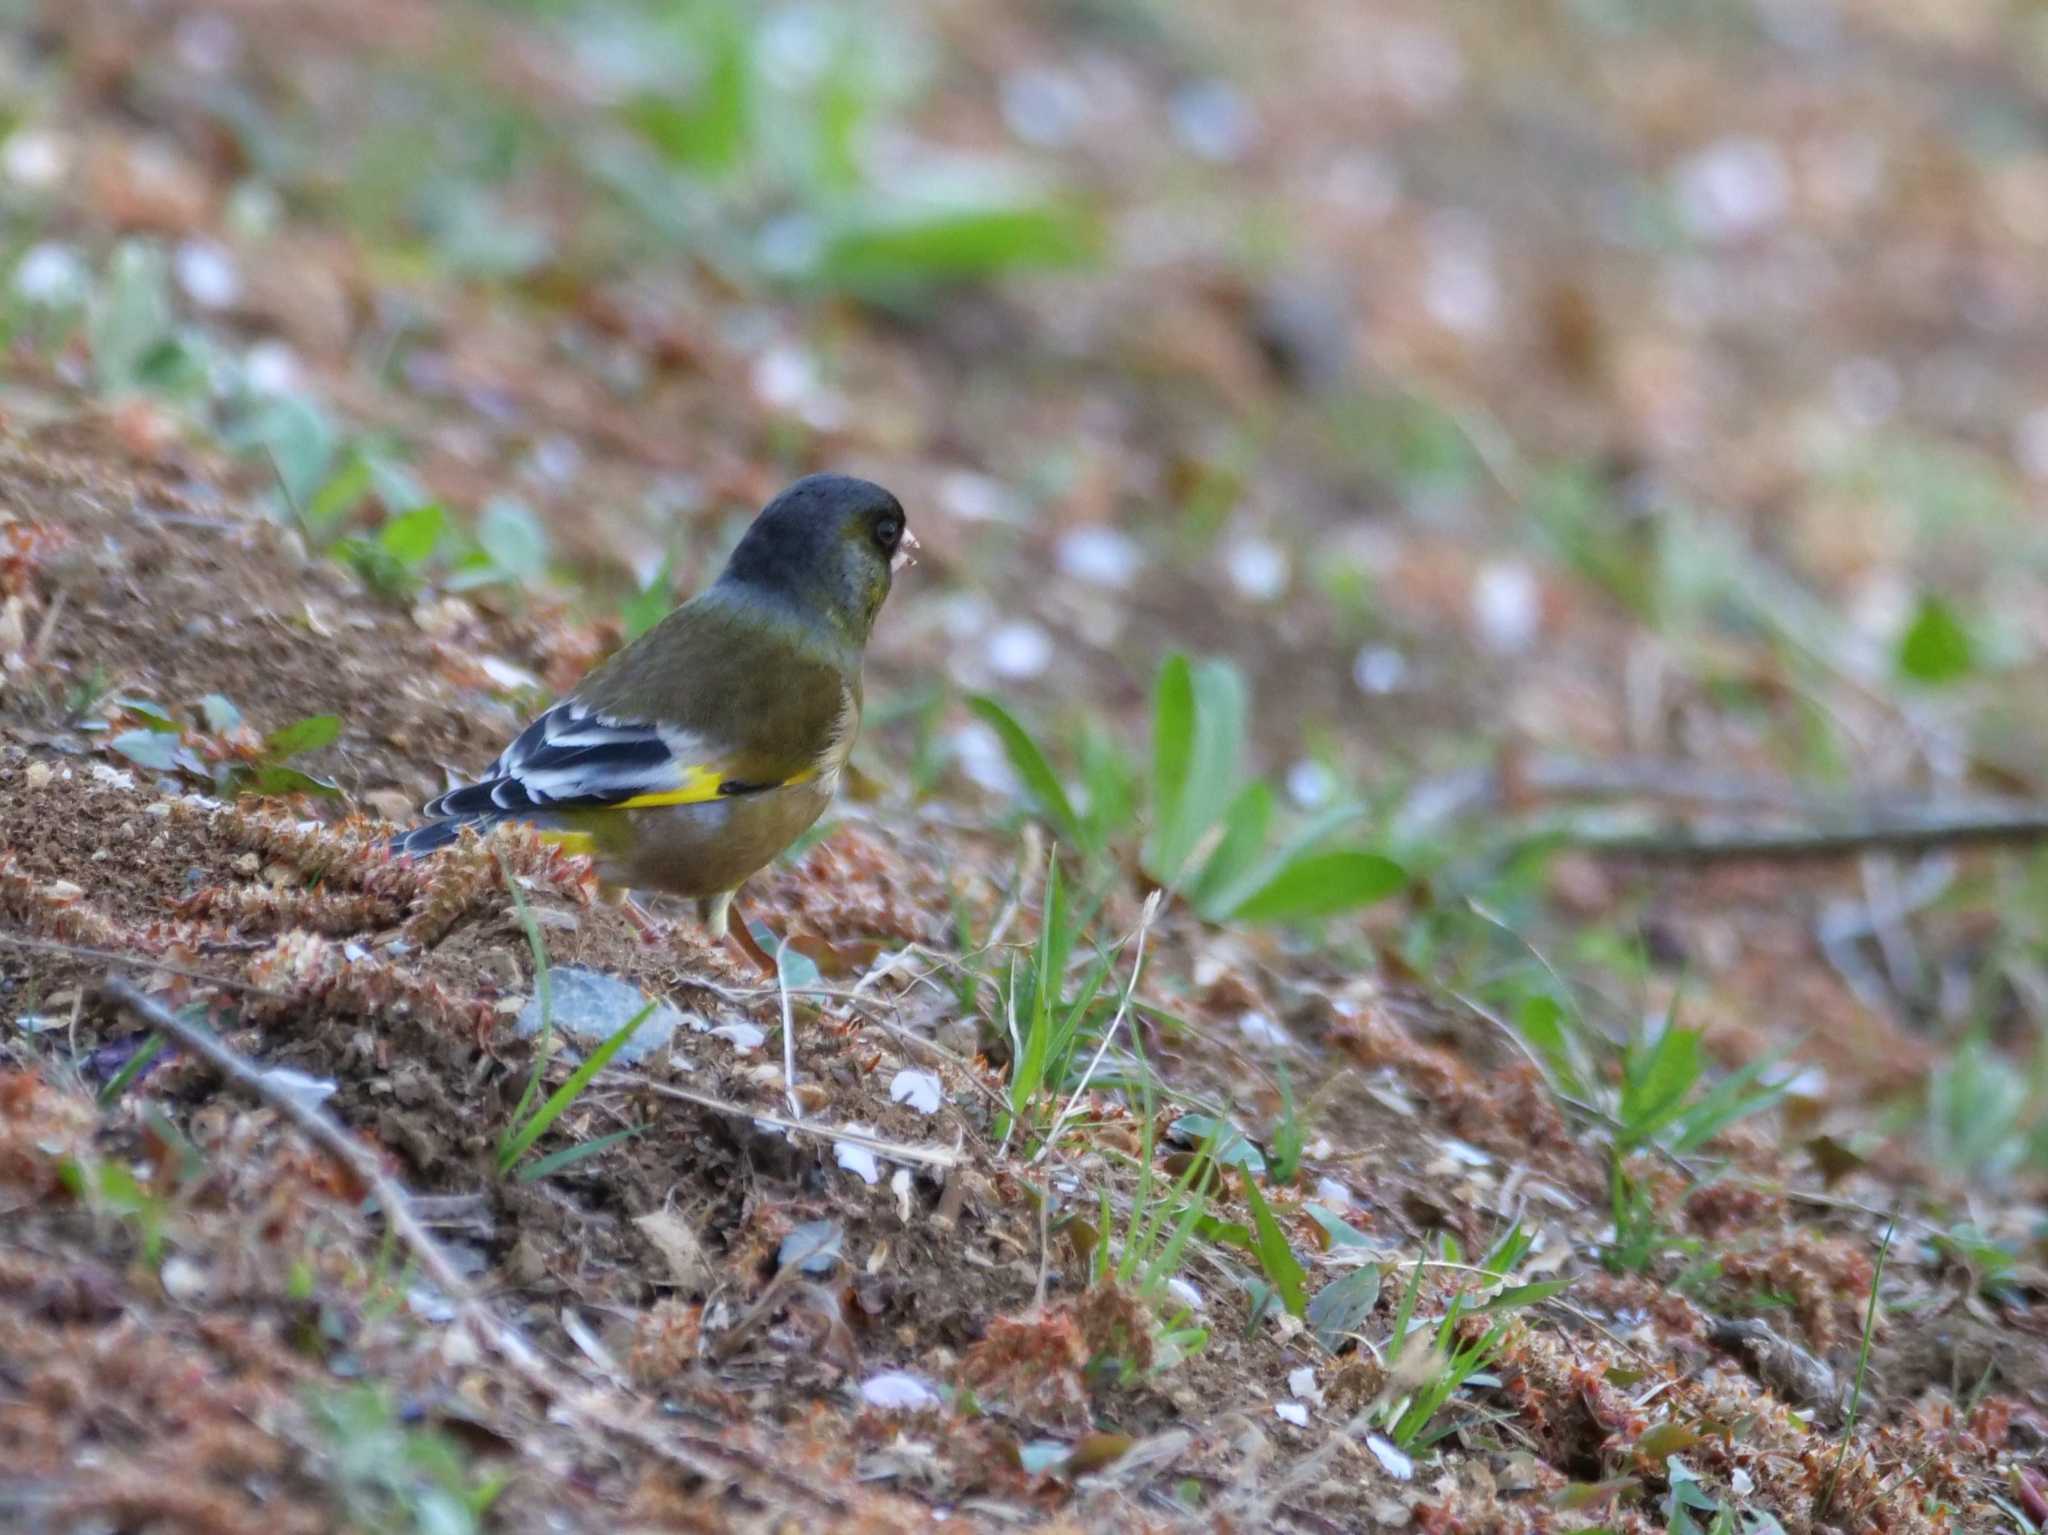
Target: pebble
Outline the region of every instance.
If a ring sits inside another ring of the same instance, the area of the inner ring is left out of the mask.
[[[1682,221],[1693,234],[1706,241],[1723,244],[1755,235],[1777,223],[1787,212],[1793,191],[1791,174],[1779,149],[1767,140],[1751,136],[1729,136],[1700,151],[1679,165],[1674,180],[1674,197]]]
[[[556,966],[551,970],[552,1020],[556,1031],[586,1045],[599,1045],[642,1010],[650,999],[633,986],[600,972],[572,966]],[[667,1046],[684,1019],[676,1009],[664,1002],[659,1004],[614,1056],[615,1062],[631,1064]],[[527,1003],[514,1023],[515,1033],[523,1039],[539,1033],[543,1022],[538,992]]]
[[[989,636],[986,648],[987,663],[998,676],[1013,681],[1025,681],[1042,675],[1052,662],[1054,648],[1052,638],[1042,627],[1025,620],[1016,620],[1002,625]]]
[[[1143,563],[1143,553],[1136,541],[1117,529],[1098,525],[1076,527],[1063,535],[1057,547],[1057,559],[1063,573],[1096,586],[1122,591],[1131,585]]]

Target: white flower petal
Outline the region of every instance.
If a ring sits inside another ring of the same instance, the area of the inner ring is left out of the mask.
[[[897,1072],[891,1083],[890,1096],[893,1102],[906,1103],[919,1113],[929,1115],[937,1112],[944,1099],[942,1084],[933,1073],[909,1068]]]
[[[1414,1474],[1414,1463],[1408,1455],[1382,1435],[1376,1433],[1368,1435],[1366,1444],[1387,1474],[1399,1481],[1410,1481]]]
[[[881,1176],[879,1163],[874,1153],[865,1147],[850,1142],[840,1141],[835,1144],[835,1160],[840,1167],[860,1177],[866,1184],[873,1185],[879,1182]]]
[[[860,1389],[862,1398],[868,1405],[888,1411],[920,1411],[940,1407],[942,1399],[932,1387],[916,1376],[904,1371],[892,1370],[879,1373],[862,1382]]]

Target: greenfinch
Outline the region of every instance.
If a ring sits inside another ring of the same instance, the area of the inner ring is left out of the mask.
[[[609,895],[655,891],[693,899],[712,937],[728,937],[728,914],[737,889],[813,824],[831,800],[860,726],[864,648],[897,569],[916,545],[898,499],[880,486],[855,478],[821,473],[796,481],[765,507],[747,530],[715,582],[589,673],[575,689],[524,728],[477,782],[442,794],[423,807],[428,822],[397,839],[402,854],[426,853],[452,842],[464,825],[485,828],[507,820],[532,823],[567,850],[589,855]],[[742,921],[733,937],[758,962],[765,960]]]

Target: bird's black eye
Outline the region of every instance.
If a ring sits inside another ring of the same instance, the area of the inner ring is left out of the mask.
[[[874,525],[874,536],[879,545],[886,551],[893,553],[901,538],[903,527],[901,519],[893,515],[884,515]]]

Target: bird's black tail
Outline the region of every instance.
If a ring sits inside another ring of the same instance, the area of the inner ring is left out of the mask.
[[[497,818],[460,816],[432,820],[394,837],[390,845],[393,852],[401,856],[418,856],[434,852],[455,843],[464,827],[474,826],[484,831]]]

